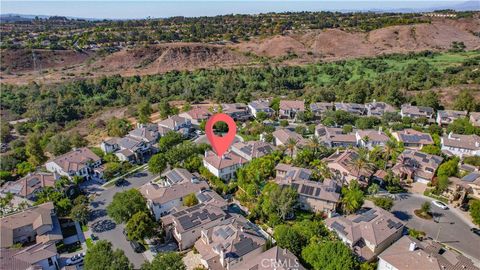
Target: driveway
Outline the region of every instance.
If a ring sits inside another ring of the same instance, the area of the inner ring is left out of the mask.
[[[92,209],[92,219],[88,224],[93,233],[99,237],[99,239],[103,239],[112,243],[114,249],[118,248],[124,251],[126,255],[137,270],[141,265],[145,260],[145,257],[141,254],[135,253],[123,234],[124,224],[115,224],[107,215],[106,208],[113,199],[115,193],[130,189],[139,187],[148,182],[156,176],[146,171],[140,171],[129,177],[124,178],[128,181],[128,184],[120,187],[113,186],[105,189],[99,196],[96,196],[90,204]]]
[[[431,211],[436,217],[438,223],[433,220],[426,220],[419,218],[414,214],[414,210],[420,208],[422,203],[434,201],[431,198],[416,194],[402,194],[396,196],[397,198],[391,211],[394,215],[407,223],[406,226],[417,230],[423,231],[430,237],[446,245],[458,250],[471,258],[476,258],[477,261],[480,260],[480,237],[470,231],[471,225],[462,217],[460,213],[456,213],[457,209],[453,209],[443,210],[432,204],[431,205]]]

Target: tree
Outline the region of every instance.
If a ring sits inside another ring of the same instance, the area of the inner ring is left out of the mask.
[[[275,227],[274,234],[274,238],[279,246],[283,248],[288,249],[296,255],[300,255],[302,250],[307,243],[308,239],[297,230],[290,226],[281,224]]]
[[[0,142],[5,143],[6,141],[7,143],[11,136],[11,127],[8,123],[7,121],[2,121],[2,123],[0,125]]]
[[[122,137],[126,135],[131,129],[132,128],[130,123],[128,120],[121,118],[116,118],[114,117],[107,121],[107,133],[109,136],[118,137]]]
[[[171,115],[172,113],[172,107],[171,107],[169,102],[164,100],[165,101],[161,101],[158,105],[158,110],[161,118],[164,119]]]
[[[352,180],[349,185],[347,189],[347,187],[342,188],[342,192],[343,196],[342,201],[344,209],[347,213],[353,213],[360,209],[363,204],[364,200],[364,196],[363,192],[360,188],[358,183],[356,180]]]
[[[163,137],[161,137],[158,143],[159,151],[161,152],[165,152],[169,150],[174,146],[182,142],[184,138],[183,137],[180,133],[172,131],[168,131]]]
[[[297,141],[295,139],[291,138],[289,138],[286,143],[285,146],[286,148],[289,152],[291,157],[293,158],[293,155],[295,150],[297,146]]]
[[[355,258],[349,248],[340,241],[323,241],[319,243],[312,242],[304,248],[301,254],[304,261],[310,265],[314,270],[348,270],[355,269],[357,265]]]
[[[136,189],[131,189],[126,191],[117,193],[113,196],[113,200],[107,207],[107,213],[117,224],[128,221],[135,213],[142,212],[148,213],[145,200],[141,193]]]
[[[128,239],[131,240],[143,241],[144,238],[148,238],[154,235],[155,229],[155,224],[152,219],[147,213],[143,212],[138,212],[130,218],[126,224],[125,230],[127,234]]]
[[[25,162],[18,163],[16,166],[16,171],[19,175],[23,176],[31,172],[35,171],[35,167],[31,164],[29,162],[23,161]]]
[[[379,192],[379,188],[380,188],[378,184],[375,183],[371,184],[368,188],[368,193],[372,195],[374,195],[378,193]]]
[[[472,218],[475,224],[480,225],[480,202],[479,200],[475,200],[474,202],[470,204],[469,211]]]
[[[25,148],[26,154],[28,158],[29,163],[33,165],[34,166],[38,166],[42,164],[46,159],[42,148],[40,144],[40,140],[41,138],[39,134],[35,133],[33,133],[27,137],[27,140]]]
[[[298,194],[294,189],[290,188],[283,188],[276,184],[273,183],[266,185],[262,193],[264,200],[262,205],[263,213],[268,216],[272,214],[276,214],[284,221],[288,215],[292,213],[295,206],[297,202]]]
[[[423,152],[432,155],[436,155],[438,156],[442,154],[440,147],[439,147],[435,145],[426,145],[421,148],[421,152]]]
[[[359,176],[360,175],[362,171],[371,169],[372,166],[369,161],[368,156],[368,152],[366,149],[362,148],[358,150],[358,154],[352,159],[351,164],[357,171]]]
[[[388,211],[392,208],[394,203],[393,200],[393,199],[386,197],[377,197],[372,199],[375,205],[379,207]]]
[[[431,206],[430,202],[425,202],[423,203],[422,203],[420,211],[421,209],[422,213],[427,214],[430,212]]]
[[[84,263],[84,268],[90,270],[128,270],[133,269],[133,265],[129,261],[122,250],[118,249],[114,251],[111,243],[105,240],[98,240],[92,247],[88,248],[85,256]]]
[[[458,167],[459,159],[456,157],[455,157],[446,162],[445,162],[439,166],[437,173],[437,175],[442,176],[447,176],[447,178],[452,176],[456,176],[458,173]]]
[[[476,104],[475,99],[472,94],[470,90],[464,89],[458,95],[455,100],[454,107],[455,110],[465,111],[472,112],[476,111],[478,105]]]
[[[156,174],[161,173],[166,169],[167,165],[167,161],[165,155],[166,154],[160,153],[152,156],[148,162],[148,170],[152,173]]]
[[[193,206],[198,204],[198,200],[195,194],[196,193],[191,193],[189,194],[183,198],[183,205],[189,207]]]
[[[461,134],[468,135],[475,134],[480,135],[480,128],[478,127],[474,127],[468,118],[464,117],[463,118],[459,118],[454,120],[453,122],[448,125],[447,129],[447,133],[453,132],[453,133],[457,134]]]
[[[74,206],[71,210],[70,215],[72,218],[74,220],[82,224],[85,224],[88,220],[90,212],[88,207],[87,205],[82,203],[83,204],[78,204]]]
[[[181,256],[177,253],[175,252],[168,252],[164,253],[161,253],[157,254],[151,263],[147,262],[146,262],[141,266],[141,270],[186,270],[186,266],[183,261]]]
[[[262,122],[268,118],[268,114],[267,113],[263,111],[259,111],[258,113],[257,111],[256,117],[257,121]]]
[[[150,122],[150,116],[152,112],[152,110],[149,102],[147,101],[143,101],[145,102],[141,102],[138,106],[138,122],[141,124],[145,124]]]

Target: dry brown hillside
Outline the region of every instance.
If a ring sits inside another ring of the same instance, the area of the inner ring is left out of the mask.
[[[155,74],[175,70],[190,70],[200,68],[227,67],[256,64],[256,58],[246,54],[275,58],[285,64],[303,64],[321,60],[328,61],[342,59],[377,55],[387,53],[429,50],[448,50],[454,41],[462,41],[468,49],[480,49],[480,37],[473,34],[480,32],[480,20],[476,19],[436,19],[430,23],[387,27],[369,32],[351,32],[339,29],[316,30],[303,32],[292,32],[285,35],[253,40],[236,44],[218,45],[195,43],[174,43],[127,48],[102,57],[93,52],[56,51],[38,50],[12,50],[2,51],[0,76],[3,82],[9,83],[24,84],[31,81],[50,82],[79,78],[118,74],[125,76]]]

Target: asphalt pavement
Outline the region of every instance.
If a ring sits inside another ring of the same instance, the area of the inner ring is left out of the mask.
[[[480,261],[480,237],[470,231],[471,225],[462,218],[456,209],[443,210],[431,203],[431,211],[438,223],[433,220],[426,220],[419,218],[414,214],[414,210],[420,208],[422,203],[434,201],[431,198],[416,194],[402,194],[396,196],[397,198],[391,211],[396,217],[406,222],[407,227],[426,232],[427,236],[459,251],[471,258]]]
[[[113,220],[109,218],[106,212],[106,208],[113,199],[113,197],[116,193],[133,188],[137,188],[153,179],[156,176],[146,171],[140,171],[129,177],[125,178],[128,184],[120,187],[114,185],[107,188],[92,200],[90,204],[92,209],[93,217],[88,225],[96,236],[100,239],[106,240],[112,243],[114,249],[118,248],[124,251],[126,255],[137,270],[147,259],[141,254],[135,253],[123,234],[124,224],[116,224]]]

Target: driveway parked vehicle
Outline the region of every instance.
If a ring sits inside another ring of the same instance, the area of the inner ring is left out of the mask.
[[[432,202],[434,205],[444,210],[447,210],[448,208],[448,206],[444,203],[440,201],[436,200]]]
[[[135,241],[130,241],[130,244],[133,249],[136,253],[143,253],[145,250],[144,246],[139,243]]]
[[[78,263],[83,262],[85,254],[86,253],[81,253],[76,255],[75,255],[68,259],[67,258],[66,265],[73,265]]]
[[[475,234],[479,236],[480,236],[480,229],[478,228],[471,228],[471,231]]]

